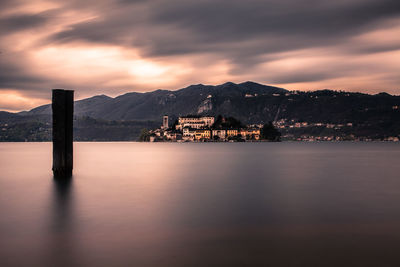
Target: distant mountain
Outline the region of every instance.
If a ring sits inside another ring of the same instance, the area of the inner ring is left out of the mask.
[[[0,111],[0,121],[5,121],[19,117],[19,115],[17,114],[4,111]]]
[[[155,127],[161,123],[161,117],[165,114],[170,116],[171,122],[181,115],[193,114],[214,116],[221,115],[234,117],[246,124],[261,123],[272,121],[283,121],[287,123],[304,122],[318,124],[350,124],[354,125],[346,130],[346,135],[362,136],[375,139],[381,139],[387,136],[400,136],[400,96],[395,96],[384,93],[373,95],[340,91],[324,90],[304,92],[286,90],[282,88],[274,87],[251,82],[237,84],[230,82],[215,86],[198,84],[174,91],[164,90],[142,93],[132,92],[113,98],[105,95],[101,95],[81,100],[75,102],[75,140],[135,140],[141,129]],[[0,140],[50,140],[51,105],[44,105],[25,112],[16,113],[0,112],[0,125],[3,130],[0,134]],[[286,135],[295,137],[303,135],[336,135],[335,131],[321,127],[295,129],[290,127],[283,130]],[[38,135],[41,130],[47,133]],[[8,122],[12,123],[5,127]]]
[[[167,114],[173,117],[189,114],[212,114],[210,115],[225,114],[241,116],[249,112],[241,109],[246,107],[241,102],[246,99],[253,96],[271,96],[274,94],[285,94],[287,90],[280,88],[258,84],[253,82],[248,82],[237,84],[229,82],[221,85],[214,86],[198,84],[174,91],[164,90],[157,90],[152,92],[142,93],[129,93],[113,98],[103,95],[93,97],[81,100],[75,102],[75,110],[74,112],[76,116],[87,116],[98,119],[113,120],[160,120],[163,114]],[[51,114],[51,105],[44,105],[23,113],[20,115],[38,115]],[[242,108],[235,112],[235,109]]]
[[[123,121],[161,121],[161,117],[166,114],[173,118],[183,115],[192,114],[222,115],[235,117],[246,123],[263,123],[273,120],[286,119],[313,122],[335,122],[339,123],[363,121],[378,116],[393,112],[392,107],[400,104],[400,97],[384,93],[373,95],[326,90],[303,92],[290,92],[284,89],[251,82],[237,84],[230,82],[215,86],[198,84],[174,91],[164,90],[142,93],[129,93],[113,98],[103,95],[96,96],[75,102],[75,116],[86,116],[97,119]],[[40,115],[51,115],[51,105],[45,105],[20,114],[25,116]],[[393,116],[399,113],[394,111]]]

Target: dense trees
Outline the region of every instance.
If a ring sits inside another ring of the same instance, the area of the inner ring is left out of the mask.
[[[261,130],[261,139],[271,141],[280,141],[280,139],[281,133],[276,129],[272,123],[273,122],[265,123]]]
[[[244,127],[242,123],[240,121],[233,117],[228,117],[226,118],[220,115],[218,115],[212,127],[212,128],[216,129],[220,128],[235,129],[242,128]]]
[[[140,138],[139,136],[139,141],[143,142],[147,142],[150,141],[150,133],[148,129],[147,128],[143,128],[141,131]]]

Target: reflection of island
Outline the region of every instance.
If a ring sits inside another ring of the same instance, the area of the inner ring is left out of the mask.
[[[243,125],[241,122],[233,117],[224,117],[220,115],[215,119],[213,116],[201,116],[191,115],[180,117],[175,121],[173,125],[169,128],[168,117],[166,114],[163,118],[163,125],[159,129],[148,131],[143,129],[140,139],[143,141],[157,142],[155,141],[183,141],[187,142],[200,141],[229,141],[238,142],[263,140],[272,141],[280,141],[280,133],[275,128],[271,122],[264,124]]]

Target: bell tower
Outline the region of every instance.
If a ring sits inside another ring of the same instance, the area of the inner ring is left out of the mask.
[[[163,118],[163,123],[162,128],[164,129],[168,129],[169,128],[168,123],[168,115],[164,115]]]

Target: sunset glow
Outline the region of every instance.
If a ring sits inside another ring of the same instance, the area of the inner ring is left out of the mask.
[[[131,91],[143,92],[159,89],[179,89],[192,84],[217,84],[229,81],[238,82],[249,80],[293,90],[314,90],[326,88],[370,93],[387,92],[393,94],[400,94],[400,8],[397,1],[357,0],[342,2],[318,1],[310,11],[308,1],[296,1],[286,0],[278,2],[252,0],[248,2],[238,1],[185,1],[175,0],[164,2],[160,0],[142,1],[115,1],[111,0],[87,1],[83,4],[79,1],[14,1],[9,0],[1,2],[0,21],[0,70],[0,110],[17,111],[30,109],[40,104],[49,102],[51,88],[75,89],[77,99],[99,94],[114,96]]]

